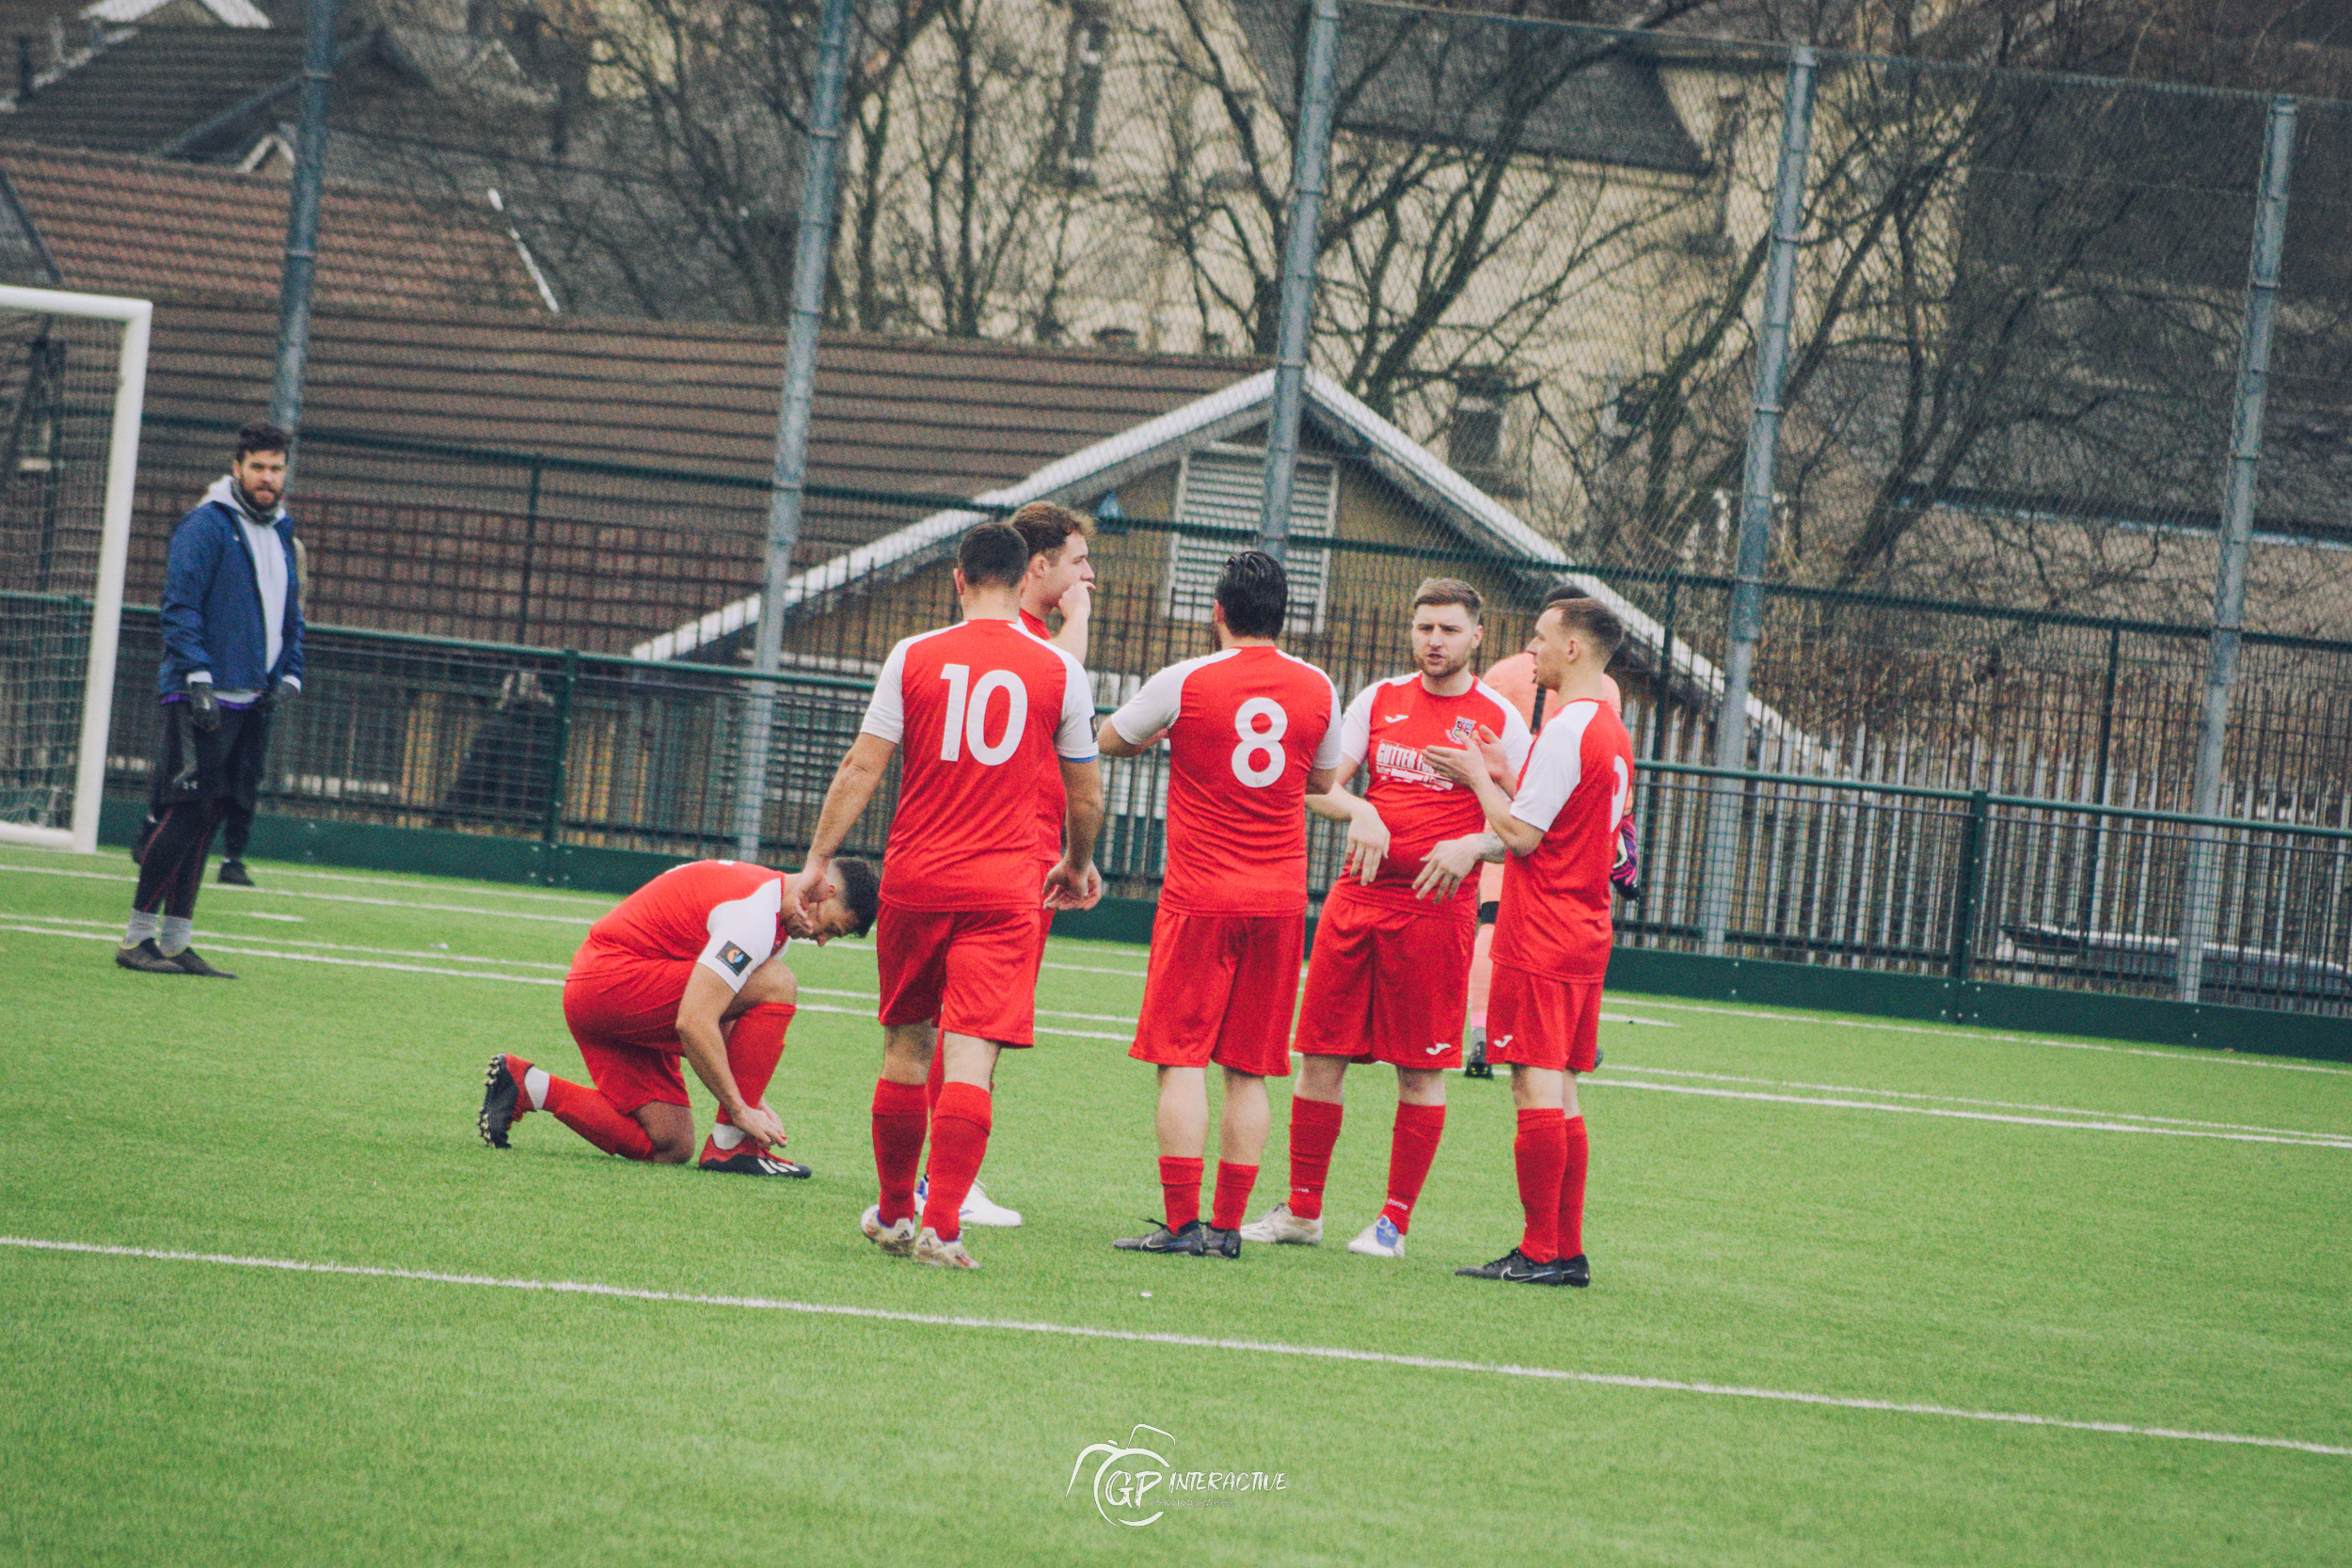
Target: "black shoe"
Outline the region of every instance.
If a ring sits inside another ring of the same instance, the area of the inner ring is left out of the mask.
[[[1492,1079],[1493,1073],[1487,1058],[1486,1032],[1482,1027],[1470,1031],[1465,1056],[1464,1076],[1470,1079]]]
[[[698,1168],[707,1171],[807,1180],[812,1174],[810,1167],[770,1153],[763,1153],[757,1146],[747,1141],[732,1152],[717,1158],[707,1157],[699,1162]]]
[[[119,946],[114,959],[119,967],[143,973],[178,975],[188,973],[183,967],[162,954],[154,940],[150,937],[135,946]]]
[[[167,956],[167,961],[175,965],[184,974],[232,980],[237,978],[235,974],[218,969],[205,960],[191,947],[185,947],[176,954]]]
[[[493,1149],[509,1148],[509,1130],[517,1117],[521,1099],[521,1085],[509,1069],[507,1055],[500,1053],[491,1057],[485,1075],[485,1089],[477,1125],[481,1139]]]
[[[1458,1268],[1455,1272],[1456,1275],[1515,1283],[1551,1284],[1559,1271],[1556,1261],[1537,1262],[1528,1259],[1517,1246],[1508,1253],[1488,1264]]]
[[[222,862],[218,869],[216,879],[221,884],[247,887],[255,886],[242,859],[230,859]]]
[[[1579,1288],[1590,1287],[1591,1279],[1589,1264],[1585,1254],[1578,1254],[1573,1257],[1560,1259],[1555,1266],[1555,1276],[1549,1282],[1556,1285]]]
[[[1144,1236],[1116,1239],[1112,1244],[1118,1249],[1200,1257],[1206,1252],[1205,1227],[1196,1218],[1179,1230],[1171,1230],[1162,1224]]]
[[[1202,1255],[1236,1260],[1241,1255],[1242,1245],[1239,1228],[1220,1229],[1211,1226],[1202,1226]]]

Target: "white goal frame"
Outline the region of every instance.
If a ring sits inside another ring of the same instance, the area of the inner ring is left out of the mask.
[[[64,829],[0,823],[0,842],[28,843],[89,854],[96,851],[105,771],[153,307],[150,301],[18,287],[0,287],[0,309],[121,323],[122,328],[103,507],[98,576],[95,589],[71,825]]]

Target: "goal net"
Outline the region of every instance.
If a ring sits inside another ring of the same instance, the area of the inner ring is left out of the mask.
[[[0,841],[33,842],[88,852],[96,847],[125,572],[151,309],[147,302],[0,286]]]

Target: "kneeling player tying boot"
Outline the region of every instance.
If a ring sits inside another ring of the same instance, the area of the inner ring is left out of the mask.
[[[788,939],[824,942],[867,931],[878,910],[879,877],[869,863],[845,858],[830,862],[828,879],[805,910],[793,900],[785,874],[747,863],[707,860],[677,866],[648,883],[592,927],[564,985],[564,1010],[594,1087],[557,1079],[520,1057],[503,1053],[491,1057],[478,1129],[485,1144],[505,1148],[514,1121],[532,1110],[545,1110],[600,1149],[638,1161],[683,1164],[692,1156],[694,1122],[679,1062],[688,1061],[719,1102],[718,1119],[697,1160],[704,1170],[779,1177],[807,1177],[807,1167],[782,1158],[787,1134],[764,1099],[796,1006],[797,982],[781,958]]]

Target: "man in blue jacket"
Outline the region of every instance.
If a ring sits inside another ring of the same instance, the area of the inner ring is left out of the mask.
[[[193,911],[215,829],[230,810],[252,812],[261,782],[271,718],[301,687],[303,626],[290,519],[282,505],[290,437],[275,425],[256,422],[239,431],[231,470],[178,526],[172,537],[161,610],[164,648],[158,680],[164,732],[154,800],[159,818],[144,847],[135,902],[117,964],[142,973],[234,977],[203,960],[190,946]]]

